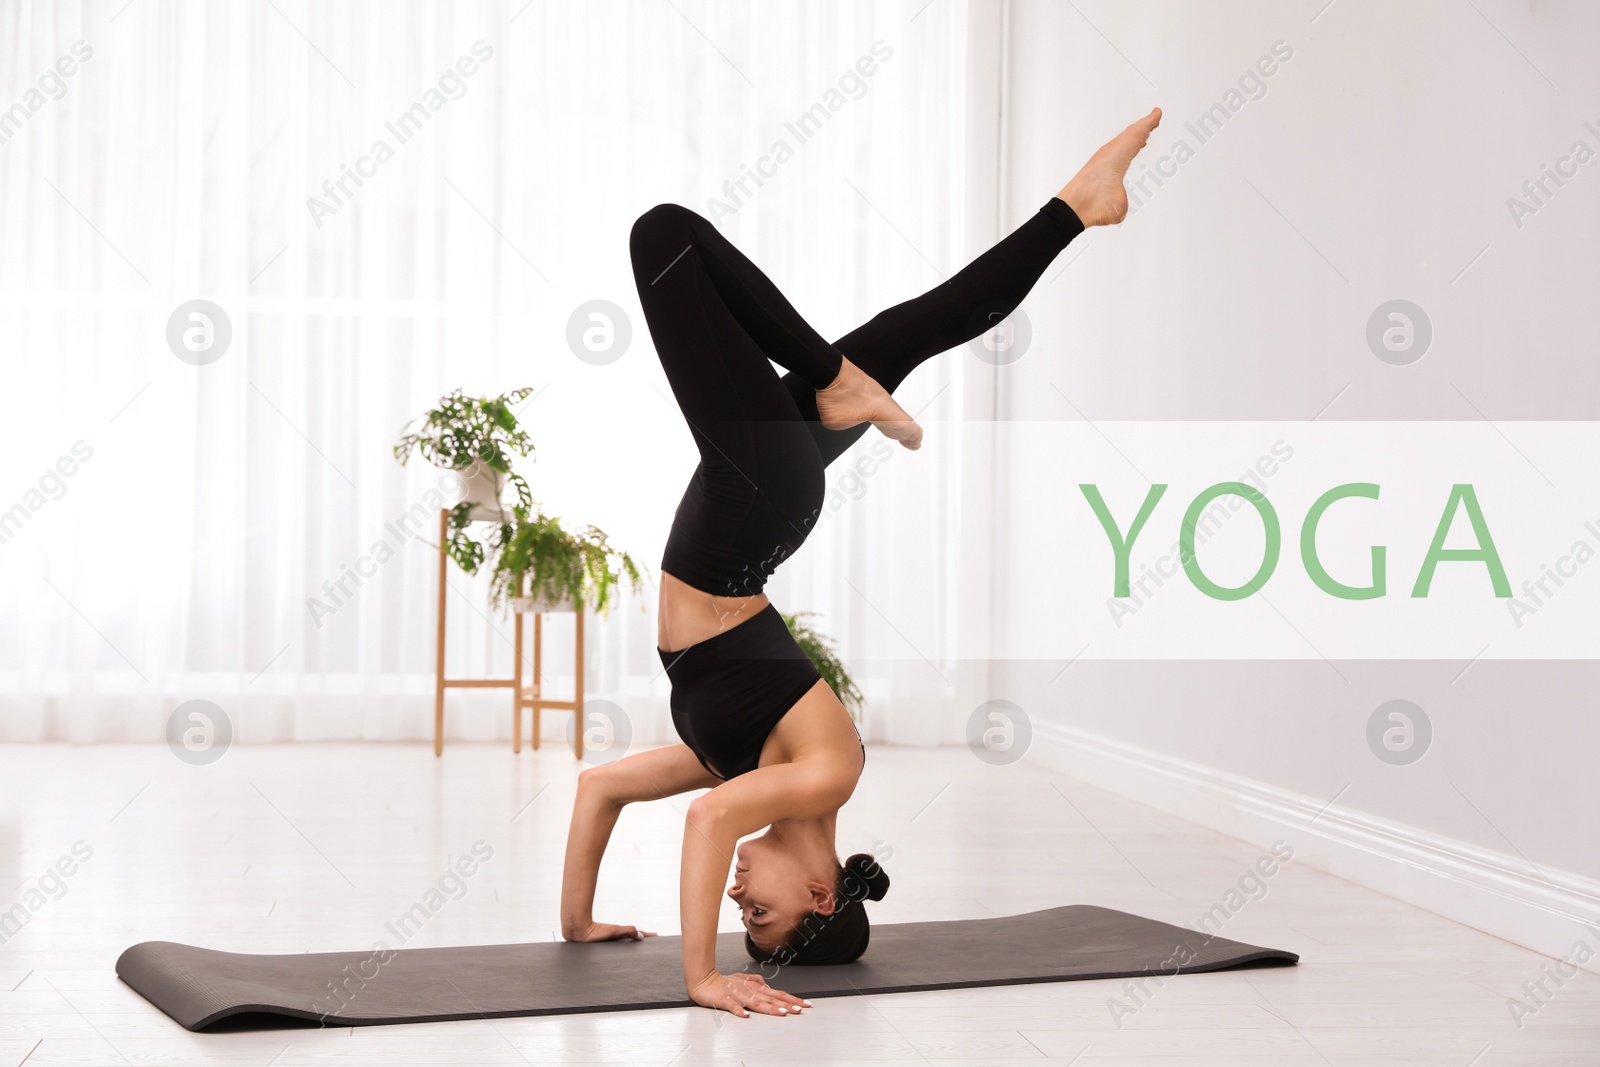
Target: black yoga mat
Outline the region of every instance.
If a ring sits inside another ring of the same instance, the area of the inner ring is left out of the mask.
[[[262,1013],[339,1026],[662,1008],[690,1006],[683,985],[679,937],[586,944],[554,942],[284,955],[237,954],[158,940],[127,948],[115,966],[121,979],[187,1029],[196,1031],[230,1017]],[[1110,909],[1078,904],[1008,917],[874,926],[867,954],[854,963],[834,966],[791,966],[764,975],[775,987],[804,998],[1211,971],[1265,961],[1295,964],[1298,954],[1244,944]],[[744,953],[741,933],[719,934],[718,958],[721,971],[760,970]]]

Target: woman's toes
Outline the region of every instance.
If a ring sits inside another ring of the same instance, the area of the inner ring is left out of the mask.
[[[922,437],[922,429],[915,421],[881,421],[873,423],[875,427],[893,440],[897,441],[910,450],[916,450],[920,448]]]
[[[1066,201],[1086,226],[1107,225],[1122,222],[1127,213],[1128,205],[1123,180],[1134,158],[1146,144],[1150,133],[1159,125],[1161,113],[1159,108],[1154,108],[1147,116],[1135,122],[1096,152],[1080,171],[1058,196]]]

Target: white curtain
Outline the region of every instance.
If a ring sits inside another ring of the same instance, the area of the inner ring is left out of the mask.
[[[917,0],[876,3],[533,2],[502,4],[325,4],[291,0],[9,5],[0,25],[0,139],[0,385],[7,404],[0,440],[0,740],[157,741],[179,702],[206,698],[224,708],[240,741],[431,738],[437,469],[391,456],[401,425],[453,387],[484,396],[527,384],[538,391],[519,411],[538,453],[519,468],[549,512],[602,528],[655,572],[671,515],[696,458],[639,314],[626,252],[631,221],[656,202],[677,201],[711,216],[829,339],[952,273],[997,234],[993,214],[973,225],[971,129],[993,121],[991,88],[973,85],[972,38],[999,5]],[[768,588],[782,610],[814,610],[867,691],[866,735],[919,744],[939,740],[975,605],[951,590],[963,479],[953,432],[915,456],[895,454],[871,472],[873,436],[835,466],[829,517]],[[656,652],[653,584],[589,625],[588,693],[622,705],[640,742],[673,740]],[[511,620],[489,610],[485,584],[451,567],[447,667],[454,677],[509,677]],[[962,351],[921,370],[906,387],[906,405],[930,422],[970,415],[981,365]],[[599,298],[623,308],[634,334],[626,354],[606,366],[579,360],[565,341],[574,309]],[[222,308],[232,339],[213,363],[184,362],[168,343],[169,317],[194,298]],[[509,695],[455,690],[448,699],[448,737],[486,739],[510,735]],[[571,686],[570,623],[549,623],[547,685]]]

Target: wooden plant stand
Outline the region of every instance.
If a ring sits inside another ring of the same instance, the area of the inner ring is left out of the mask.
[[[436,647],[435,724],[434,752],[436,756],[442,756],[445,690],[451,688],[510,688],[513,694],[513,752],[520,753],[522,746],[522,713],[525,708],[532,710],[532,748],[540,748],[541,712],[546,709],[571,711],[580,716],[584,700],[584,612],[573,610],[575,621],[575,692],[572,700],[545,699],[542,689],[542,626],[544,611],[528,612],[533,618],[533,650],[531,684],[524,686],[524,612],[516,612],[514,626],[514,671],[511,679],[482,679],[446,678],[445,670],[448,510],[439,511],[439,540]],[[576,758],[583,759],[583,730],[581,721],[574,726],[574,747]]]

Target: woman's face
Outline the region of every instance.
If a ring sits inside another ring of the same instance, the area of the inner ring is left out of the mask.
[[[764,951],[773,951],[783,944],[795,927],[813,911],[828,915],[832,909],[832,887],[817,878],[818,872],[807,869],[793,851],[785,847],[770,831],[745,841],[736,850],[734,881],[726,894],[739,906],[742,920],[754,943]]]

